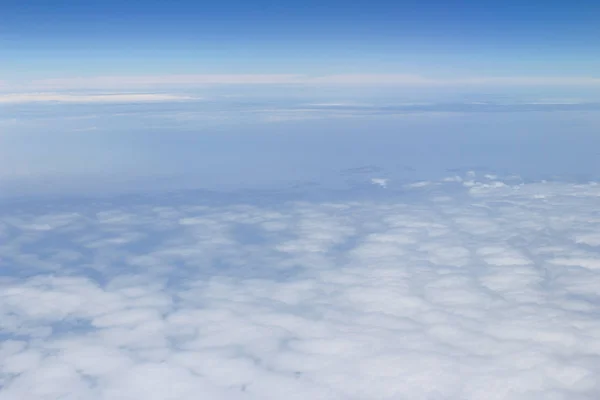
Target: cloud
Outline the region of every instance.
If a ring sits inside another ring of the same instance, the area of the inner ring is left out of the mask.
[[[318,76],[314,76],[299,74],[197,74],[193,75],[131,76],[108,76],[41,79],[18,83],[14,82],[6,84],[3,90],[22,91],[45,91],[86,90],[145,89],[163,87],[200,87],[210,85],[299,85],[303,86],[340,85],[382,86],[389,85],[426,87],[431,86],[554,86],[577,86],[600,85],[600,78],[591,76],[577,77],[538,77],[534,76],[500,77],[482,77],[474,76],[441,78],[424,76],[413,74],[338,74]]]
[[[30,87],[46,90],[67,90],[90,89],[119,89],[124,87],[129,88],[148,88],[164,86],[186,87],[190,86],[219,85],[241,85],[246,84],[255,85],[300,83],[302,76],[293,74],[273,74],[269,75],[259,74],[200,74],[196,75],[176,75],[154,76],[103,76],[79,78],[45,79],[32,81],[22,85],[26,88]]]
[[[473,77],[443,80],[438,81],[439,84],[462,85],[494,85],[529,86],[577,86],[600,85],[600,78],[594,77],[529,77],[525,76],[523,77]]]
[[[382,178],[372,178],[371,181],[372,184],[378,185],[382,187],[382,188],[386,188],[388,184],[389,180],[390,179]]]
[[[0,335],[0,399],[198,399],[366,399],[591,399],[600,396],[600,322],[598,318],[598,215],[600,185],[551,182],[525,183],[474,174],[419,186],[381,200],[334,200],[326,202],[251,203],[209,202],[195,197],[128,202],[113,200],[83,204],[67,203],[35,208],[4,206],[0,212]],[[385,193],[394,193],[392,181]]]
[[[78,94],[56,93],[14,93],[10,94],[0,94],[0,104],[10,104],[31,103],[46,102],[69,103],[132,103],[155,102],[164,102],[181,101],[198,100],[198,98],[189,96],[168,94],[124,94],[120,93],[102,94]]]
[[[309,77],[305,78],[304,83],[309,84],[327,84],[358,85],[385,85],[389,84],[398,85],[431,85],[438,84],[442,81],[437,81],[433,79],[426,78],[418,75],[400,74],[344,74],[340,75],[334,75],[318,77]]]

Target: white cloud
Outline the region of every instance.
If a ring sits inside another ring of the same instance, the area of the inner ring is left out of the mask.
[[[441,84],[474,85],[503,85],[526,86],[575,86],[600,85],[600,78],[594,77],[561,77],[557,76],[543,77],[521,76],[523,77],[470,77],[437,81]]]
[[[168,94],[123,94],[119,93],[107,94],[78,94],[56,93],[13,93],[11,94],[0,94],[0,104],[10,104],[47,102],[70,103],[126,103],[149,102],[167,102],[176,101],[197,100],[198,98],[189,96]]]
[[[600,85],[600,78],[591,76],[552,76],[548,77],[530,76],[497,77],[493,76],[462,76],[443,78],[425,76],[413,74],[339,74],[316,76],[297,74],[204,74],[182,75],[144,76],[112,76],[80,77],[30,80],[26,82],[11,82],[4,85],[3,90],[36,91],[54,91],[95,89],[106,90],[143,89],[162,87],[194,87],[210,85],[366,85],[432,86],[577,86]]]
[[[333,75],[318,77],[307,77],[304,79],[304,83],[309,84],[331,84],[356,85],[384,85],[388,84],[407,85],[429,85],[438,83],[439,81],[417,75],[403,74],[344,74],[342,75]]]
[[[382,178],[372,178],[371,181],[372,184],[378,185],[382,187],[382,188],[386,188],[388,184],[389,180],[390,179]]]
[[[135,204],[102,203],[58,206],[62,211],[3,208],[0,214],[0,333],[0,399],[179,399],[376,399],[594,399],[600,395],[599,255],[596,248],[600,184],[516,183],[489,176],[482,181],[472,175],[435,183],[434,193],[421,188],[393,199],[371,201],[293,202],[270,206],[254,204],[210,205],[189,197],[181,206],[146,202]]]
[[[40,88],[44,90],[105,89],[142,88],[161,86],[181,86],[186,87],[190,86],[217,85],[262,84],[282,84],[297,83],[301,81],[302,76],[295,74],[273,74],[269,75],[261,74],[197,74],[195,75],[175,75],[153,76],[103,76],[80,78],[64,78],[34,80],[21,85],[26,88]]]

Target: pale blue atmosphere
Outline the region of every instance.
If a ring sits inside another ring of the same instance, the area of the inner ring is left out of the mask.
[[[239,1],[3,1],[0,5],[0,400],[598,400],[600,393],[600,3],[593,1]]]

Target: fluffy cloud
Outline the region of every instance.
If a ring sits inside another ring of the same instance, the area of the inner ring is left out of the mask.
[[[174,201],[143,200],[130,204],[107,201],[77,206],[64,204],[30,210],[23,206],[5,207],[0,216],[0,335],[0,399],[283,399],[594,399],[600,395],[599,244],[598,237],[600,186],[595,184],[541,183],[525,184],[472,175],[423,184],[377,201],[290,202],[276,205],[211,203],[190,198]]]

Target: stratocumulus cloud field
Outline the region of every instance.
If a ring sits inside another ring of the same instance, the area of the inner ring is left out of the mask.
[[[16,203],[2,207],[0,217],[0,339],[0,399],[117,399],[121,400],[256,399],[595,399],[600,398],[600,187],[598,183],[522,182],[472,174],[436,182],[423,182],[387,195],[330,201],[234,202],[207,202],[199,195],[173,201],[148,198],[126,202],[115,200],[30,207]],[[385,192],[383,186],[379,180],[372,187]]]

